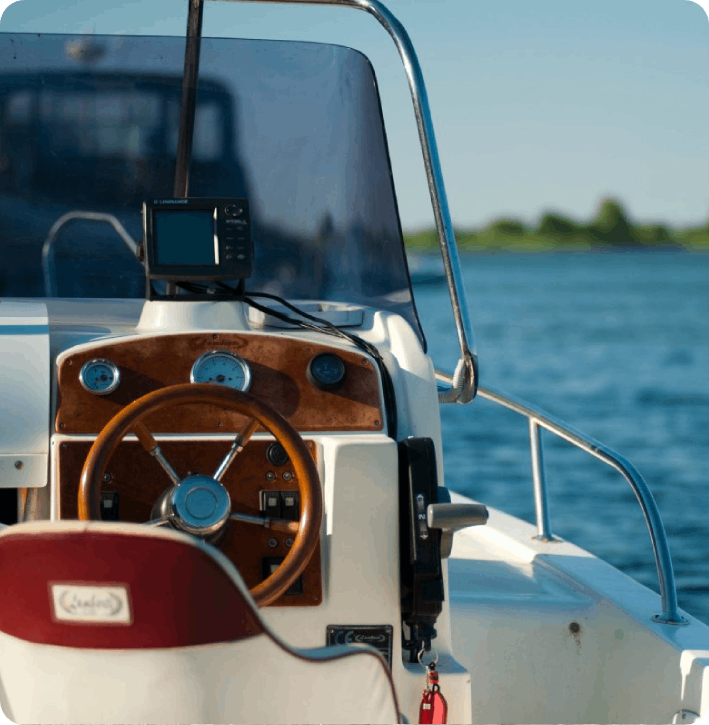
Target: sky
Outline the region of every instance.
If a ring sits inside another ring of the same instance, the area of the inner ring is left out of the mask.
[[[500,217],[516,218],[532,226],[549,210],[584,222],[593,218],[603,198],[618,198],[634,222],[661,222],[677,228],[709,223],[709,21],[703,8],[689,0],[493,0],[390,0],[386,4],[407,29],[417,51],[426,82],[453,222],[459,228],[478,228]],[[206,2],[203,35],[306,40],[344,44],[362,50],[373,62],[381,91],[398,200],[404,227],[409,231],[434,225],[413,113],[404,73],[391,39],[370,15],[354,9],[255,3]],[[3,13],[0,31],[184,34],[186,0],[18,0]]]

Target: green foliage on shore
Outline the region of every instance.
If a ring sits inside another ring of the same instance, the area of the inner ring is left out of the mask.
[[[692,229],[672,230],[663,225],[634,225],[628,218],[622,206],[616,200],[608,199],[603,201],[595,218],[590,224],[581,224],[553,213],[544,214],[536,228],[527,227],[518,220],[510,219],[497,220],[482,230],[456,230],[456,237],[460,250],[536,251],[574,251],[616,249],[668,249],[672,248],[709,251],[709,225]],[[405,235],[405,242],[411,250],[423,252],[437,248],[437,234],[433,229]]]

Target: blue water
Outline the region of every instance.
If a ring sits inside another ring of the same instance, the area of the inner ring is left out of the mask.
[[[709,254],[673,252],[614,252],[550,254],[476,254],[463,257],[464,273],[479,354],[481,380],[541,406],[624,455],[641,471],[655,496],[669,536],[681,607],[709,624]],[[547,433],[544,438],[552,531],[595,553],[657,592],[658,588],[650,542],[640,509],[629,486],[616,472]],[[446,485],[530,521],[534,520],[527,421],[480,398],[468,406],[442,406]],[[436,366],[452,370],[456,357],[456,339],[445,286],[423,286],[415,289],[419,311]]]

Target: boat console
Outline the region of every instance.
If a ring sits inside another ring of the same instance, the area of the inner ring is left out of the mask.
[[[186,333],[180,334],[136,335],[73,348],[57,358],[57,403],[54,427],[56,458],[54,515],[58,518],[77,518],[77,499],[82,470],[93,441],[118,413],[136,400],[174,386],[224,385],[230,390],[243,391],[274,408],[298,430],[314,433],[382,432],[383,428],[381,393],[374,362],[360,353],[281,335],[226,332]],[[160,442],[161,452],[181,478],[194,473],[213,474],[229,451],[235,434],[250,422],[247,414],[210,405],[190,403],[157,410],[144,419],[144,425],[156,435],[170,436]],[[232,511],[249,516],[299,521],[300,517],[299,479],[284,445],[257,435],[219,478],[231,497]],[[162,493],[173,484],[156,459],[141,449],[138,439],[120,444],[109,461],[101,483],[100,506],[102,520],[145,522],[160,517],[152,512]],[[234,522],[218,545],[234,563],[251,589],[266,578],[288,553],[294,542],[294,532]],[[307,568],[278,605],[316,606],[323,600],[319,544]],[[310,454],[317,460],[317,440],[304,435]],[[262,424],[255,431],[269,433]]]

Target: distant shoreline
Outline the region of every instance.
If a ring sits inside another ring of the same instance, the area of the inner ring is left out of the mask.
[[[511,240],[508,244],[502,243],[488,245],[461,243],[461,238],[465,233],[456,232],[456,238],[460,253],[561,253],[567,254],[629,252],[643,251],[660,252],[709,253],[709,242],[702,244],[683,244],[675,243],[659,245],[638,245],[630,246],[608,245],[557,244],[551,241],[534,238],[528,242],[524,240]],[[439,249],[436,235],[433,243],[423,246],[416,240],[412,241],[411,235],[404,234],[405,246],[410,252],[425,255],[433,255],[438,253]]]
[[[525,227],[520,221],[508,219],[497,220],[483,230],[456,230],[456,240],[461,251],[548,252],[571,252],[629,250],[677,250],[709,252],[709,226],[670,231],[665,225],[635,225],[630,222],[620,204],[613,200],[606,200],[602,204],[595,220],[589,224],[580,224],[556,214],[546,214],[535,228]],[[407,249],[424,253],[438,249],[438,237],[434,229],[404,234]]]

